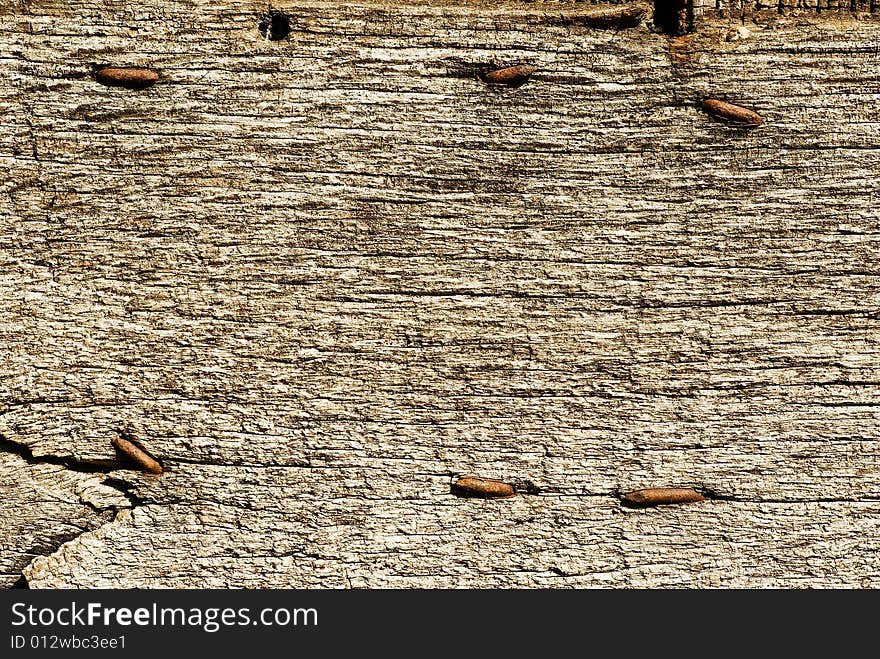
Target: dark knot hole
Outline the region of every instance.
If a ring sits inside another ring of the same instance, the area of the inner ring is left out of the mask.
[[[656,27],[665,34],[672,36],[677,36],[692,33],[694,24],[694,9],[693,0],[654,0],[654,9],[653,20]]]
[[[291,31],[290,20],[288,16],[283,12],[275,9],[270,9],[260,16],[260,20],[258,26],[259,31],[264,38],[275,41],[282,40],[286,38]]]

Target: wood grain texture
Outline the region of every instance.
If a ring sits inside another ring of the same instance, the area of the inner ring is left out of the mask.
[[[600,32],[559,20],[591,8],[588,4],[510,5],[284,3],[293,25],[286,41],[263,40],[257,29],[258,3],[170,2],[146,7],[84,0],[9,4],[0,37],[0,223],[0,436],[21,454],[7,456],[19,476],[0,485],[13,508],[0,509],[15,538],[47,537],[64,543],[57,551],[2,547],[2,572],[23,571],[32,587],[111,587],[880,586],[880,330],[880,117],[879,23],[871,15],[714,17],[689,36],[670,38],[649,27]],[[100,468],[88,476],[119,499],[110,508],[46,507],[31,494],[30,479],[69,479],[63,464]],[[618,493],[654,486],[696,487],[711,500],[682,507],[627,511]],[[132,431],[167,470],[160,478],[121,468],[109,441],[120,427]],[[161,73],[154,87],[139,91],[102,87],[91,76],[94,65],[147,66]],[[522,494],[508,501],[482,501],[453,497],[451,483],[464,473],[502,479]],[[718,124],[698,108],[710,96],[759,111],[767,124],[749,131]],[[489,89],[474,76],[480,66],[520,63],[538,67],[519,89]],[[86,531],[70,539],[54,527],[78,514]]]
[[[7,588],[19,584],[23,570],[36,557],[52,553],[62,544],[115,519],[115,513],[130,506],[129,500],[118,491],[104,484],[105,476],[101,474],[77,472],[62,465],[31,463],[21,456],[11,453],[0,453],[0,468],[3,496],[0,500],[0,518],[4,532],[0,541],[0,588]]]

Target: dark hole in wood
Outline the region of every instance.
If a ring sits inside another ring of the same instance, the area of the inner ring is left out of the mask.
[[[662,32],[668,35],[675,36],[687,34],[693,32],[694,17],[693,0],[654,0],[654,9],[653,20],[656,27]]]
[[[11,587],[11,589],[30,589],[30,587],[27,578],[22,574]]]
[[[262,36],[270,40],[276,41],[285,39],[291,31],[290,21],[287,15],[283,12],[274,9],[270,9],[260,17],[258,28]]]

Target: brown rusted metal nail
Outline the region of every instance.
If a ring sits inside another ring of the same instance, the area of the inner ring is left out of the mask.
[[[751,110],[725,101],[714,99],[707,99],[702,102],[702,108],[712,116],[729,123],[745,127],[754,127],[762,125],[764,121],[760,115]]]
[[[159,475],[163,473],[163,468],[159,462],[145,451],[142,447],[131,438],[122,436],[116,436],[111,441],[114,446],[144,470],[150,473]]]
[[[478,477],[474,476],[465,476],[457,480],[452,486],[452,490],[453,494],[463,497],[494,498],[507,498],[515,496],[516,492],[515,488],[511,485],[498,480]]]
[[[705,501],[705,497],[694,489],[686,488],[671,488],[662,487],[658,488],[650,488],[633,491],[621,495],[622,504],[631,507],[649,507],[668,504],[680,504]]]
[[[517,65],[513,66],[480,72],[477,77],[486,84],[493,85],[502,85],[510,87],[517,87],[521,86],[527,82],[533,73],[537,70],[536,67],[529,65]]]
[[[626,29],[635,27],[640,24],[647,13],[649,8],[646,4],[640,3],[621,5],[591,10],[572,18],[572,22],[596,29]]]
[[[98,69],[95,73],[95,78],[99,83],[110,86],[123,87],[129,89],[144,89],[151,86],[159,79],[159,75],[156,71],[147,68],[129,67],[105,67]]]

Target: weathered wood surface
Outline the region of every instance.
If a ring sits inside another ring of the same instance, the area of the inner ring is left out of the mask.
[[[360,5],[284,2],[294,28],[288,40],[269,42],[256,30],[259,3],[170,2],[150,6],[83,0],[5,3],[0,38],[0,223],[0,424],[2,481],[0,579],[12,586],[23,573],[32,587],[683,586],[880,586],[880,213],[880,20],[841,12],[751,12],[747,21],[716,15],[687,37],[670,38],[649,28],[600,32],[557,20],[590,9],[585,5]],[[621,508],[618,492],[649,486],[694,486],[710,496],[707,502],[640,510]],[[123,468],[109,442],[119,427],[128,428],[163,461],[167,473],[157,477]],[[450,482],[466,472],[506,480],[529,492],[502,501],[453,497]],[[143,92],[102,87],[90,75],[97,64],[150,66],[162,77]],[[721,125],[696,108],[709,95],[755,108],[767,124],[751,132]],[[473,77],[475,67],[493,63],[534,63],[538,72],[519,90],[491,90]]]

